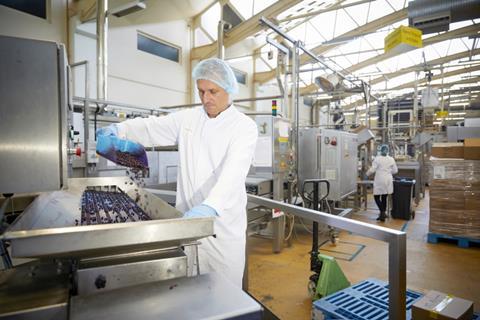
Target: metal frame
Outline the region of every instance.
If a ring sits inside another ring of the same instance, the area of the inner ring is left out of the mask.
[[[84,127],[84,148],[85,168],[84,173],[85,177],[88,177],[88,169],[89,165],[88,162],[89,134],[89,115],[90,113],[88,107],[88,99],[90,98],[89,81],[89,64],[88,60],[85,60],[75,63],[69,65],[71,69],[80,66],[85,65],[84,99],[83,111],[84,119],[83,125]],[[68,99],[72,98],[72,94],[70,94]],[[72,79],[76,79],[75,78],[72,73]]]
[[[377,226],[366,223],[332,215],[327,213],[301,207],[249,194],[248,201],[252,203],[274,209],[278,209],[316,222],[325,224],[381,241],[388,242],[389,246],[389,265],[388,269],[389,279],[389,319],[406,319],[406,233],[392,229]]]

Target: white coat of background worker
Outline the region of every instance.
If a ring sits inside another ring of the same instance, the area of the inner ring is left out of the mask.
[[[241,288],[245,262],[245,253],[247,220],[246,211],[247,200],[245,181],[253,156],[258,134],[257,126],[254,121],[242,113],[232,104],[233,96],[238,90],[238,85],[232,69],[222,60],[212,58],[200,62],[194,69],[192,73],[203,106],[172,113],[166,116],[131,119],[98,132],[97,134],[110,134],[116,137],[137,142],[145,146],[159,146],[178,145],[179,159],[177,182],[176,209],[185,213],[184,217],[215,217],[214,228],[215,236],[202,239],[198,249],[201,274],[213,271],[223,274],[235,284]],[[190,272],[196,270],[196,266],[189,265]]]
[[[376,156],[372,163],[372,167],[367,171],[367,175],[375,174],[373,189],[374,199],[380,211],[380,214],[377,219],[383,222],[386,218],[387,196],[393,193],[393,174],[396,174],[398,171],[395,160],[388,155],[389,151],[389,147],[386,145],[382,145],[380,151],[380,155]]]

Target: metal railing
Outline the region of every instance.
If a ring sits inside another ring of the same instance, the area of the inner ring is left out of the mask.
[[[273,209],[279,209],[285,212],[307,219],[332,226],[374,239],[388,242],[389,246],[388,270],[389,282],[389,319],[406,319],[406,233],[399,231],[337,216],[326,213],[281,202],[249,194],[248,199],[249,202],[264,206]]]

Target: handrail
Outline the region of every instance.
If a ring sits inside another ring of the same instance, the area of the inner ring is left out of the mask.
[[[264,206],[273,209],[278,209],[298,216],[307,219],[332,226],[371,238],[389,243],[389,263],[388,267],[389,283],[389,319],[406,319],[406,233],[396,230],[374,225],[359,221],[337,216],[327,213],[297,206],[290,204],[270,199],[248,194],[248,201],[255,204]]]

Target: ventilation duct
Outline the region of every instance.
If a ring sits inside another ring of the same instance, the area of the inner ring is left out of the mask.
[[[427,34],[437,32],[449,30],[449,23],[478,18],[480,17],[480,0],[415,0],[408,3],[408,17],[410,26],[422,30],[423,34]]]

